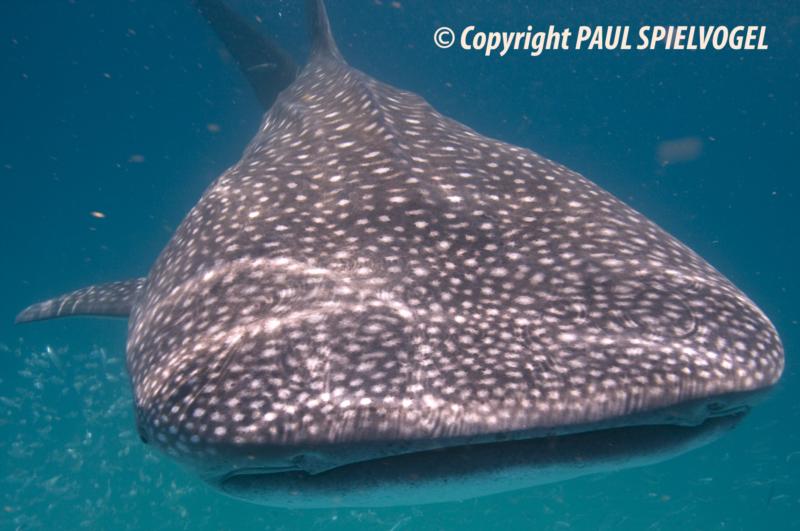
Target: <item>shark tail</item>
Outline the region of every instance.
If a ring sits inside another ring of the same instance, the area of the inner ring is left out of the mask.
[[[195,7],[204,17],[237,63],[250,84],[263,108],[269,110],[280,92],[290,84],[296,76],[298,69],[290,55],[268,37],[264,35],[252,23],[236,13],[222,0],[191,0]]]
[[[190,0],[198,12],[203,16],[220,39],[247,79],[263,108],[269,110],[280,92],[290,85],[297,76],[299,69],[289,54],[270,38],[262,34],[256,26],[237,13],[223,0]],[[311,58],[325,58],[345,62],[333,37],[324,2],[323,0],[307,0],[307,9],[309,17],[312,42]]]
[[[128,316],[138,296],[143,290],[146,279],[141,278],[127,280],[89,286],[28,307],[17,315],[15,322],[19,323],[35,321],[68,316],[81,315],[124,317]]]

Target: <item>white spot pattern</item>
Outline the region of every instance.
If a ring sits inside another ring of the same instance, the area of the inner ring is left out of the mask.
[[[753,303],[696,254],[636,212],[583,177],[528,150],[489,139],[438,113],[418,96],[384,85],[338,61],[320,59],[311,63],[277,101],[238,164],[223,174],[190,212],[154,266],[130,321],[128,356],[141,432],[171,453],[200,459],[232,447],[306,448],[334,443],[475,436],[603,421],[697,399],[766,387],[776,381],[783,368],[783,350],[773,327]]]

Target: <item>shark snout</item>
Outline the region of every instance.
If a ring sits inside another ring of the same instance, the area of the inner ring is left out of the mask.
[[[655,278],[622,305],[625,324],[631,334],[631,342],[650,346],[651,350],[662,354],[654,357],[659,359],[666,379],[687,389],[695,389],[689,393],[700,397],[720,394],[753,391],[772,386],[780,377],[784,364],[783,347],[774,326],[760,309],[744,294],[721,276],[711,275],[706,278],[694,278],[688,281],[663,276]]]

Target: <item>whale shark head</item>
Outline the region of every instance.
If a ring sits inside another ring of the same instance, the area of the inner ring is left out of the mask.
[[[419,96],[382,83],[347,65],[335,45],[322,2],[310,2],[315,46],[307,64],[278,95],[240,161],[214,182],[181,224],[146,279],[91,288],[25,310],[20,321],[74,313],[130,313],[127,355],[141,437],[198,472],[205,480],[233,495],[269,505],[397,504],[466,497],[666,458],[712,439],[731,427],[782,374],[784,352],[774,327],[754,303],[698,255],[636,211],[579,174],[526,149],[490,139],[435,111]]]

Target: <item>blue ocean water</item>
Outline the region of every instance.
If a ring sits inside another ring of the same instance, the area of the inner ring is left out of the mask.
[[[670,2],[484,1],[330,0],[329,10],[340,47],[350,63],[384,81],[419,93],[441,111],[484,134],[530,148],[579,171],[647,215],[705,257],[759,304],[780,331],[787,355],[786,370],[774,393],[731,433],[715,443],[665,463],[458,503],[377,509],[282,510],[251,505],[222,496],[139,441],[134,428],[130,391],[124,370],[124,321],[77,319],[13,326],[13,315],[32,302],[95,282],[142,276],[202,190],[239,155],[259,124],[261,111],[246,82],[187,0],[11,0],[0,4],[0,106],[4,123],[0,131],[0,225],[2,233],[0,324],[0,528],[9,529],[743,529],[800,529],[800,412],[796,355],[800,346],[798,260],[800,256],[800,79],[800,4],[782,1]],[[519,30],[528,25],[631,24],[766,24],[768,52],[550,52],[534,59],[521,52],[501,58],[435,48],[431,35],[442,24],[458,29],[473,23],[489,30]],[[231,2],[300,57],[308,49],[302,2],[237,0]]]

